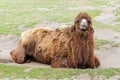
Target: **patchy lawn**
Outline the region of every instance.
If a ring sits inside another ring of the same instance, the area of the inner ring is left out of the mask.
[[[15,66],[3,64],[0,64],[0,77],[1,79],[6,78],[15,79],[24,78],[22,79],[26,78],[30,78],[43,79],[43,78],[46,79],[55,79],[68,78],[72,78],[73,76],[77,76],[77,74],[82,74],[86,73],[90,75],[91,79],[92,79],[96,76],[102,75],[107,77],[108,78],[115,75],[120,75],[120,69],[115,68],[103,69],[67,69],[51,68],[39,68],[35,67],[19,66]]]
[[[23,0],[25,1],[19,0],[11,0],[13,1],[7,0],[1,0],[0,3],[0,33],[20,33],[20,30],[19,32],[18,27],[22,25],[26,27],[31,27],[43,20],[53,21],[57,22],[61,22],[68,23],[73,21],[75,16],[82,10],[78,9],[80,10],[69,9],[71,8],[83,6],[88,5],[90,6],[105,5],[107,4],[108,0],[101,0],[101,3],[98,3],[100,2],[95,0],[87,1],[81,1],[61,0],[41,0],[43,1],[37,0]],[[94,17],[100,14],[100,12],[102,11],[94,9],[96,10],[83,10],[81,11],[86,11],[93,17]]]

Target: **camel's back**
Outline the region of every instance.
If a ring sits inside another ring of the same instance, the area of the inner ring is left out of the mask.
[[[33,55],[36,59],[37,61],[45,63],[50,63],[53,57],[60,53],[65,52],[67,48],[67,43],[70,37],[70,28],[68,27],[62,27],[64,28],[55,29],[55,30],[43,28],[37,28],[27,31],[23,33],[22,33],[21,37],[22,41],[26,47],[26,51],[27,51],[29,55]]]
[[[46,32],[46,30],[42,32],[41,31],[39,35],[38,35],[39,37],[37,41],[36,47],[35,49],[35,53],[37,60],[41,61],[43,62],[43,61],[47,61],[49,64],[51,61],[57,54],[62,53],[64,52],[64,54],[67,48],[68,50],[67,46],[68,47],[67,43],[70,38],[70,28],[68,27],[65,28],[61,28],[53,30],[49,30],[51,31],[47,30]],[[47,63],[45,62],[43,63]]]

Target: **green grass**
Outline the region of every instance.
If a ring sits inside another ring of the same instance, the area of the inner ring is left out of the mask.
[[[116,13],[117,19],[116,17],[116,22],[118,22],[119,24],[118,25],[120,26],[120,7],[118,7]],[[119,1],[119,3],[120,3],[120,2]]]
[[[108,77],[115,75],[120,75],[120,68],[116,68],[102,69],[67,69],[51,68],[38,68],[34,67],[20,66],[16,66],[10,65],[0,64],[0,79],[5,78],[14,78],[12,79],[19,78],[35,78],[40,79],[38,78],[53,79],[67,78],[71,78],[71,77],[79,74],[88,73],[91,77],[92,78],[93,78],[98,75],[102,75]],[[26,69],[30,68],[32,69],[28,72],[23,71]]]
[[[105,29],[105,28],[107,29],[111,29],[115,31],[120,32],[120,26],[118,25],[112,26],[114,25],[102,23],[100,22],[94,21],[93,24],[94,27],[99,28]]]
[[[19,31],[18,28],[19,26],[24,25],[26,27],[31,27],[43,20],[53,21],[57,22],[61,22],[68,23],[73,21],[75,16],[80,12],[82,11],[86,11],[93,17],[94,17],[100,14],[102,12],[99,10],[70,10],[70,8],[85,6],[93,6],[106,5],[108,4],[108,0],[100,0],[102,1],[93,0],[89,1],[89,0],[84,1],[80,0],[75,1],[73,0],[45,0],[41,1],[37,0],[23,0],[25,1],[19,0],[11,0],[13,1],[7,0],[0,0],[0,33],[21,33],[20,29]]]
[[[112,29],[112,30],[120,32],[120,7],[117,7],[116,11],[115,9],[115,18],[116,16],[115,22],[119,23],[116,25],[107,24],[95,21],[93,22],[93,26],[97,27],[98,28],[105,28]],[[115,0],[114,2],[117,6],[118,4],[119,6],[120,2],[119,0]]]
[[[117,7],[116,16],[119,16],[119,17],[117,17],[116,21],[119,22],[120,22],[120,10],[120,6],[118,9]]]
[[[110,41],[106,40],[99,39],[95,39],[95,49],[99,49],[102,45],[107,44],[111,44]]]
[[[47,0],[40,1],[38,0],[23,0],[25,1],[19,0],[12,0],[14,1],[6,0],[0,0],[0,34],[5,33],[16,33],[18,34],[22,32],[19,29],[18,31],[18,27],[22,25],[26,27],[31,27],[40,22],[43,20],[53,21],[57,22],[68,23],[68,24],[72,22],[73,22],[74,18],[79,12],[84,11],[88,12],[92,17],[93,18],[101,13],[101,11],[99,10],[80,10],[79,8],[82,6],[96,6],[107,5],[109,4],[109,0],[99,0],[101,1],[95,0],[84,0],[86,1],[80,0]],[[109,28],[120,32],[120,24],[115,26],[113,26],[110,24],[106,24],[95,21],[94,23],[93,21],[93,25],[97,27],[104,28]],[[120,14],[120,10],[118,7],[117,11],[116,16],[119,16]],[[72,10],[69,8],[77,8],[78,6],[78,9],[76,10]],[[120,22],[120,18],[117,18],[116,21],[119,22]]]
[[[119,47],[120,45],[120,43],[118,42],[106,40],[99,39],[95,39],[95,49],[98,49],[102,46],[106,44],[109,44],[113,47]]]
[[[111,46],[114,47],[119,47],[120,45],[120,43],[118,42],[111,42]]]

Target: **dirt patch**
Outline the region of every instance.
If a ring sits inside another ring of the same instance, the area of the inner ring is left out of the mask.
[[[25,27],[24,25],[20,25],[18,29],[22,31],[24,31],[37,27],[42,27],[55,29],[59,27],[66,26],[68,24],[64,23],[60,23],[51,21],[44,20],[40,22],[32,27]]]
[[[15,47],[17,43],[19,38],[18,35],[13,34],[10,34],[6,35],[0,35],[0,56],[1,54],[0,59],[11,59],[9,54],[10,50],[14,48]]]
[[[110,80],[120,80],[120,75],[116,75],[114,76],[113,76],[107,79]]]
[[[62,27],[65,25],[66,26],[68,24],[64,23],[60,23],[51,21],[44,20],[40,22],[33,27],[43,27],[50,28],[54,29]]]
[[[74,75],[72,79],[75,80],[91,80],[90,76],[88,75],[90,74],[80,74],[76,76],[75,77]]]
[[[109,80],[104,76],[96,76],[92,79],[95,80]]]
[[[95,28],[95,38],[100,39],[112,41],[118,43],[120,43],[120,32],[117,32],[110,29],[105,29]]]
[[[97,55],[100,60],[101,64],[100,68],[120,68],[120,64],[119,63],[120,59],[120,55],[118,54],[120,54],[119,50],[120,52],[120,47],[110,47],[112,46],[108,44],[103,46],[98,50],[95,50],[95,54]]]
[[[0,13],[3,12],[5,11],[2,9],[0,9]]]
[[[18,40],[20,36],[15,34],[8,34],[4,35],[0,35],[0,62],[7,63],[9,65],[16,65],[27,66],[40,67],[42,66],[47,67],[47,65],[43,64],[41,64],[34,62],[27,63],[23,64],[19,64],[13,63],[10,55],[10,51],[14,48],[15,48],[18,42]]]
[[[95,20],[102,23],[114,25],[116,25],[120,23],[115,21],[118,16],[116,16],[116,10],[120,8],[120,4],[119,6],[120,1],[116,0],[110,0],[108,5],[106,6],[99,6],[98,9],[100,9],[102,11],[100,15],[95,17],[94,20]]]
[[[24,69],[24,72],[28,72],[32,70],[32,68],[28,68]]]
[[[58,79],[61,80],[91,80],[89,74],[80,74],[78,75],[70,77],[72,78],[68,78]]]
[[[102,11],[100,15],[95,17],[94,20],[98,21],[99,22],[107,24],[111,24],[111,22],[114,26],[115,22],[114,23],[116,16],[115,18],[115,14],[116,6],[115,8],[111,6],[107,7],[109,6],[102,6],[98,8]]]
[[[40,63],[31,61],[30,63],[19,64],[15,63],[7,63],[7,65],[11,65],[24,66],[34,67],[45,68],[50,68],[50,65]]]
[[[115,14],[116,16],[116,11],[119,7],[120,8],[119,2],[117,1],[111,0],[113,1],[109,1],[109,4],[104,6],[96,6],[98,7],[94,6],[85,6],[75,7],[71,7],[67,9],[70,10],[81,10],[82,11],[93,10],[97,9],[101,11],[100,15],[97,16],[93,19],[95,20],[102,23],[114,25],[119,24],[118,22],[115,22],[116,18]]]
[[[91,10],[98,9],[96,7],[92,6],[82,6],[78,7],[71,7],[67,9],[69,10]]]
[[[110,68],[110,67],[114,68],[112,67],[116,68],[120,68],[120,65],[118,61],[120,60],[120,55],[118,54],[120,54],[119,50],[120,52],[120,47],[118,46],[119,47],[115,47],[111,46],[113,45],[113,42],[118,44],[119,42],[120,44],[120,32],[116,32],[110,29],[103,29],[105,30],[97,28],[95,30],[95,38],[105,40],[107,40],[111,42],[111,44],[108,44],[101,46],[99,50],[95,50],[96,55],[98,56],[101,62],[101,64],[100,68]]]
[[[115,12],[118,7],[117,8],[114,4],[114,7],[112,6],[107,7],[109,6],[97,6],[99,7],[91,6],[85,6],[75,7],[71,7],[67,9],[70,10],[83,10],[84,11],[89,10],[93,10],[97,9],[103,12],[99,13],[101,14],[97,16],[93,19],[99,22],[107,24],[111,24],[112,22],[112,25],[115,25],[119,23],[115,22],[116,16],[115,17]]]
[[[51,11],[57,9],[57,5],[56,7],[50,8],[45,8],[41,7],[43,8],[40,7],[36,9],[39,11]]]

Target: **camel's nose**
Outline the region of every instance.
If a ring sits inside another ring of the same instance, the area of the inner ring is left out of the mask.
[[[87,21],[86,19],[82,19],[80,25],[80,29],[83,31],[85,31],[87,27],[88,26]]]
[[[87,27],[87,20],[86,19],[82,19],[81,22],[81,26]]]

